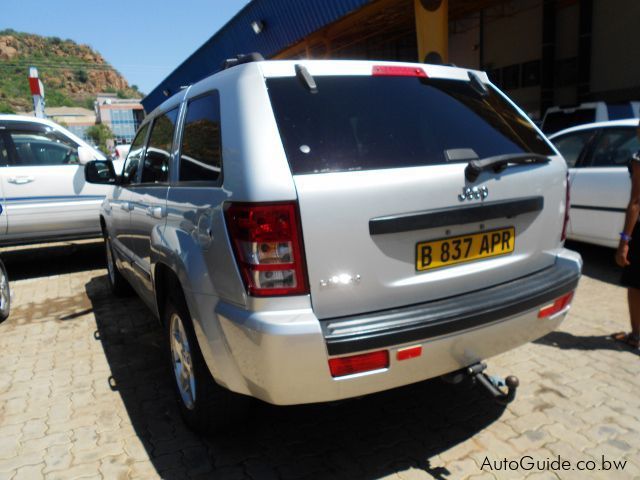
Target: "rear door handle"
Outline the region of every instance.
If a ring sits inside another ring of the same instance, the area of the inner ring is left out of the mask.
[[[34,177],[30,176],[18,176],[16,177],[10,177],[8,180],[9,183],[18,184],[16,185],[26,184],[34,181],[35,179]]]
[[[121,209],[125,211],[130,212],[132,211],[134,207],[133,206],[130,202],[122,202],[121,205]]]
[[[157,219],[161,219],[165,217],[166,215],[166,208],[164,207],[149,207],[145,210],[147,211],[147,215]]]

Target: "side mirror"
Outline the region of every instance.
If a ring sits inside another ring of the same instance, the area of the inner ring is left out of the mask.
[[[92,149],[88,147],[80,145],[82,146],[78,146],[78,160],[81,165],[85,165],[91,161],[96,160],[96,156]]]
[[[117,177],[112,162],[109,160],[92,160],[85,164],[84,169],[84,174],[86,182],[94,184],[117,184]]]

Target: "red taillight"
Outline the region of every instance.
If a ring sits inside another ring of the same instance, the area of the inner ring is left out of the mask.
[[[302,240],[299,217],[296,202],[263,204],[235,203],[228,204],[225,214],[228,231],[245,285],[250,295],[263,296],[307,294],[308,290],[305,268],[302,251]]]
[[[553,303],[543,307],[539,311],[538,318],[544,318],[549,317],[563,310],[568,306],[571,301],[573,297],[574,292],[570,292],[556,299]]]
[[[564,220],[562,232],[561,237],[561,241],[566,240],[569,221],[570,201],[570,190],[569,173],[567,173],[566,185],[565,208]]]
[[[377,66],[373,66],[372,75],[375,76],[405,76],[414,77],[427,78],[427,74],[422,68],[418,67],[389,66],[379,65]]]
[[[388,351],[384,350],[352,356],[335,358],[329,359],[329,365],[332,377],[337,377],[349,375],[387,368],[389,365],[389,356]]]

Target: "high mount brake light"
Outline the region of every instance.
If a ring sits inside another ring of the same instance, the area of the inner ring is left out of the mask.
[[[428,78],[427,74],[421,67],[417,67],[391,66],[377,65],[373,67],[372,76],[404,76],[411,77]]]
[[[302,240],[297,202],[283,202],[279,203],[228,203],[225,213],[226,222],[234,252],[245,285],[250,295],[261,296],[299,295],[308,293],[307,276],[302,251]]]

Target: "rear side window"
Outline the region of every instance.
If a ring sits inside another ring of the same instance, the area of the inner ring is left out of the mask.
[[[177,108],[157,117],[154,121],[146,151],[142,174],[142,183],[160,183],[168,181],[169,169],[173,139],[174,130],[178,115],[178,109]]]
[[[320,76],[315,78],[319,92],[312,93],[293,77],[267,79],[267,86],[276,119],[292,172],[298,174],[364,170],[432,165],[512,153],[533,152],[548,155],[554,154],[552,149],[530,124],[493,88],[484,98],[465,81],[395,77],[343,76]]]
[[[222,163],[220,112],[219,92],[213,92],[204,96],[192,100],[188,103],[181,148],[179,181],[218,181],[220,176]]]
[[[123,184],[135,183],[136,182],[143,151],[149,124],[147,124],[139,130],[132,144],[123,168],[122,179]]]
[[[634,117],[632,106],[630,103],[625,103],[623,104],[608,104],[607,106],[608,120],[614,120],[625,119]]]
[[[633,153],[640,149],[640,144],[636,132],[636,128],[626,128],[605,128],[597,141],[590,159],[586,166],[591,167],[626,167]]]
[[[552,141],[555,145],[566,161],[568,167],[570,168],[574,167],[587,143],[594,134],[594,130],[585,130],[564,135],[553,139]]]
[[[8,131],[14,147],[16,156],[14,162],[16,166],[45,166],[78,164],[78,145],[74,142],[50,128],[42,127],[30,129],[12,129]]]

